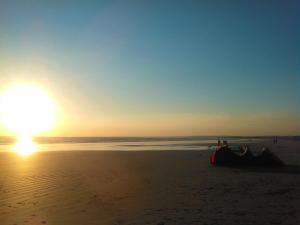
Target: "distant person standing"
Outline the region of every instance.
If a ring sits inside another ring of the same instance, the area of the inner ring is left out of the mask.
[[[228,147],[228,143],[227,140],[223,140],[223,146]]]
[[[219,138],[218,140],[218,146],[222,145],[221,144],[221,142]]]

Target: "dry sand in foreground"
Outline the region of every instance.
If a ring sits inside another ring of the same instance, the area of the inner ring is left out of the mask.
[[[209,151],[203,151],[108,152],[57,152],[39,153],[31,156],[26,159],[13,154],[5,153],[0,153],[0,225],[38,224],[61,225],[142,224],[167,224],[246,225],[262,225],[275,224],[296,225],[300,224],[300,142],[282,141],[275,147],[270,143],[266,143],[290,166],[282,169],[264,168],[232,168],[212,167],[209,163]]]

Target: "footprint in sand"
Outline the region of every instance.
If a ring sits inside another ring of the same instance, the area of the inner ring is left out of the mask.
[[[284,188],[286,189],[271,190],[269,190],[264,194],[269,195],[282,195],[290,192],[292,190],[288,188]]]
[[[247,213],[243,211],[237,211],[233,213],[236,215],[239,216],[245,216]]]

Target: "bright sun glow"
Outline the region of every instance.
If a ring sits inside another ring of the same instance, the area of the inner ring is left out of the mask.
[[[14,150],[23,155],[27,155],[35,151],[36,151],[36,146],[32,141],[30,137],[41,132],[49,130],[53,126],[54,120],[54,106],[50,98],[45,91],[38,87],[33,85],[16,85],[11,87],[2,93],[0,97],[0,116],[2,124],[9,130],[16,134],[20,138]]]
[[[30,137],[26,136],[21,136],[18,141],[14,147],[14,151],[15,151],[19,154],[25,156],[29,155],[33,153],[37,150],[37,148],[36,144],[32,141]]]
[[[0,100],[1,120],[5,127],[19,135],[32,135],[50,129],[53,124],[54,120],[54,109],[53,104],[50,98],[45,91],[35,86],[31,85],[18,85],[12,87],[4,92],[1,96]]]

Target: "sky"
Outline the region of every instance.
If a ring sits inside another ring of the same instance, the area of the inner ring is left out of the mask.
[[[219,3],[208,1],[29,1],[0,1],[0,89],[4,89],[13,83],[24,82],[37,84],[47,90],[54,101],[57,109],[56,127],[43,135],[64,136],[162,136],[203,135],[300,135],[300,4],[296,1],[226,1]],[[0,127],[0,135],[7,135],[6,130]]]

